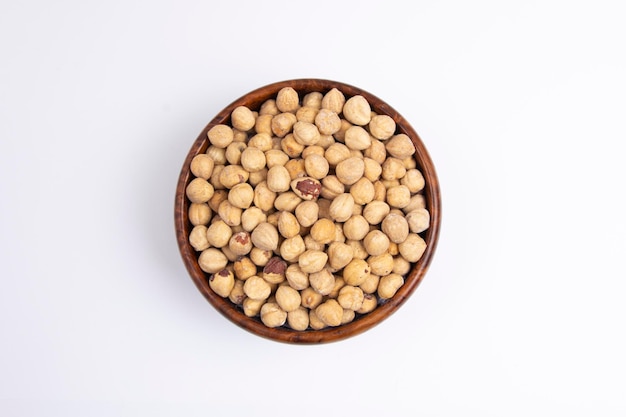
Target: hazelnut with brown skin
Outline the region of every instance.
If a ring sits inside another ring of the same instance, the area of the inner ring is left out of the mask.
[[[311,177],[305,177],[301,178],[294,179],[290,184],[291,188],[296,195],[304,200],[314,200],[318,198],[320,194],[322,188],[322,184],[316,179]]]
[[[281,258],[276,256],[271,258],[263,268],[263,277],[268,283],[273,284],[279,284],[285,280],[285,271],[287,267],[287,263]]]
[[[208,284],[213,291],[221,297],[225,298],[228,297],[235,284],[234,277],[232,271],[227,269],[223,269],[218,272],[211,275],[208,280]]]

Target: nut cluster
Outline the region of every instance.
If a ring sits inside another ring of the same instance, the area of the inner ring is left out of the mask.
[[[230,125],[221,124],[211,127],[207,133],[209,145],[205,153],[194,156],[190,167],[193,178],[185,189],[189,203],[189,221],[193,225],[188,241],[198,254],[198,264],[207,275],[208,284],[215,293],[240,307],[245,315],[259,318],[268,327],[286,326],[297,331],[339,326],[370,312],[397,293],[413,264],[421,258],[427,245],[420,234],[429,228],[430,218],[422,192],[425,182],[414,157],[415,147],[407,135],[396,132],[396,122],[388,115],[376,114],[362,95],[347,97],[336,87],[325,93],[313,92],[300,96],[292,87],[285,87],[255,110],[240,105],[232,112]]]

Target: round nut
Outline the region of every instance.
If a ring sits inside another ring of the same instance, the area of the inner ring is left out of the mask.
[[[384,219],[381,224],[381,228],[384,233],[388,236],[391,242],[399,244],[404,241],[407,237],[409,233],[409,229],[408,224],[405,218],[399,214],[393,213],[389,213]]]
[[[362,284],[367,278],[370,274],[371,269],[369,265],[365,260],[361,259],[354,259],[343,269],[343,278],[347,285],[358,286]]]
[[[215,273],[220,271],[226,267],[228,260],[226,256],[223,252],[218,249],[214,248],[208,248],[200,253],[198,260],[199,267],[205,272],[210,273]]]
[[[301,297],[299,292],[288,285],[282,285],[277,288],[275,295],[277,304],[279,305],[281,309],[287,312],[293,311],[299,308],[301,304]]]
[[[368,102],[363,96],[359,95],[355,95],[346,101],[343,107],[343,115],[351,124],[363,126],[366,125],[370,122],[371,118],[371,108]]]
[[[302,178],[298,178],[294,180],[290,183],[291,188],[296,195],[304,200],[313,200],[318,198],[322,189],[322,185],[317,179],[309,177],[304,177]]]
[[[423,238],[418,235],[414,233],[410,233],[406,239],[401,243],[398,246],[401,256],[405,259],[410,262],[416,262],[420,260],[425,250],[427,245]]]
[[[244,106],[237,106],[231,114],[231,123],[234,128],[244,132],[251,130],[255,126],[256,120],[254,113],[248,108]]]
[[[279,240],[277,228],[267,222],[265,222],[260,224],[252,231],[251,236],[252,242],[257,248],[268,251],[272,251],[277,249]]]
[[[396,125],[394,120],[390,116],[386,115],[377,115],[372,117],[368,126],[371,134],[376,138],[381,140],[385,140],[390,138],[394,133],[396,129]]]
[[[210,179],[214,166],[214,161],[209,155],[205,154],[197,154],[192,160],[190,165],[190,169],[193,175],[199,178],[202,178],[206,180]]]
[[[233,131],[231,127],[223,124],[217,124],[207,131],[207,136],[211,144],[217,148],[226,148],[233,141],[234,137]],[[226,162],[224,160],[222,163]]]
[[[209,277],[208,282],[209,286],[215,293],[224,298],[228,297],[230,293],[234,286],[235,282],[234,277],[232,271],[223,268],[220,272],[214,273]]]
[[[401,286],[404,284],[404,278],[397,274],[391,274],[381,277],[378,288],[378,296],[383,299],[388,299],[393,297]]]
[[[355,183],[362,177],[363,177],[365,164],[364,164],[363,159],[356,157],[351,157],[339,163],[338,163],[335,169],[335,174],[339,180],[341,182],[346,185],[351,185]]]
[[[262,321],[266,326],[271,328],[278,327],[282,326],[286,321],[287,317],[287,312],[281,309],[277,303],[269,302],[264,304],[261,308],[260,312],[260,316]]]
[[[243,289],[246,296],[252,299],[261,300],[265,300],[270,296],[271,292],[271,287],[269,283],[262,278],[256,275],[250,277],[245,281]]]
[[[405,217],[408,223],[410,231],[413,233],[420,233],[428,229],[430,224],[430,215],[428,211],[424,208],[418,208],[408,213]]]
[[[192,203],[203,203],[208,202],[214,193],[214,187],[206,180],[202,178],[195,178],[186,186],[186,195]]]
[[[343,309],[337,301],[333,299],[330,299],[325,302],[321,304],[315,309],[315,313],[322,322],[328,326],[339,326],[341,323],[343,315]]]

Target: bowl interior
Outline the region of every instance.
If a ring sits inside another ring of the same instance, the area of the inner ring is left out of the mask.
[[[274,83],[255,90],[237,99],[217,114],[201,132],[191,147],[182,167],[177,186],[175,200],[175,226],[178,244],[183,261],[194,283],[205,298],[223,315],[238,326],[259,336],[282,342],[293,343],[322,343],[336,341],[356,335],[378,324],[399,308],[415,290],[425,275],[433,257],[438,238],[440,225],[440,190],[435,168],[421,139],[413,128],[397,111],[377,97],[359,88],[341,82],[318,79],[298,79]],[[257,318],[249,318],[236,305],[214,293],[207,284],[207,274],[200,269],[197,259],[197,254],[188,241],[192,226],[188,219],[189,202],[185,194],[186,187],[193,178],[189,167],[194,156],[205,152],[209,145],[206,133],[210,128],[218,124],[230,124],[230,115],[235,108],[242,105],[257,111],[261,104],[271,98],[275,98],[279,90],[288,86],[294,88],[301,97],[310,92],[319,92],[323,94],[334,88],[339,89],[347,99],[355,95],[361,95],[367,99],[373,111],[379,114],[386,114],[393,118],[397,125],[396,133],[404,133],[410,137],[416,148],[415,157],[417,164],[425,179],[425,186],[422,192],[426,201],[426,207],[431,217],[430,227],[421,235],[428,245],[421,259],[415,263],[407,276],[404,284],[393,297],[377,307],[373,312],[358,317],[353,321],[344,325],[317,330],[295,331],[286,327],[268,328]]]

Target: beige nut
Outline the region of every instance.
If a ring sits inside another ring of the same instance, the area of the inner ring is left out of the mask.
[[[271,125],[272,132],[278,137],[282,138],[292,131],[294,124],[297,123],[297,117],[292,113],[287,112],[285,113],[281,113],[276,115],[272,118]]]
[[[299,223],[303,227],[309,227],[313,225],[318,219],[319,211],[319,206],[316,202],[312,201],[303,201],[295,208],[295,215]]]
[[[270,296],[271,292],[271,287],[269,283],[262,278],[256,275],[250,277],[245,281],[243,289],[246,296],[252,299],[261,300],[265,300]]]
[[[425,180],[422,173],[417,169],[413,168],[407,170],[405,175],[400,179],[400,184],[407,186],[412,193],[416,193],[420,191],[424,188],[425,184]]]
[[[231,227],[222,220],[218,219],[209,225],[206,233],[208,242],[211,246],[216,248],[220,248],[227,245],[231,236],[232,236],[232,231]]]
[[[389,252],[378,255],[374,255],[367,258],[367,262],[370,267],[371,273],[380,276],[384,276],[389,274],[392,272],[394,263],[393,262],[393,257]]]
[[[242,231],[233,234],[229,240],[228,248],[237,256],[242,256],[246,255],[250,252],[252,248],[252,244],[249,233],[244,231]]]
[[[341,127],[341,119],[337,113],[329,109],[321,109],[315,116],[314,122],[318,129],[320,134],[327,135],[332,135],[338,131]]]
[[[252,206],[242,212],[241,219],[241,225],[244,231],[250,232],[255,229],[257,225],[263,222],[267,222],[267,217],[265,213],[259,207]]]
[[[385,146],[388,153],[392,156],[401,160],[402,160],[411,156],[415,153],[415,146],[409,137],[405,134],[397,134],[387,141]]]
[[[352,150],[360,150],[362,151],[370,147],[371,143],[371,139],[369,134],[363,127],[359,126],[351,126],[345,133],[344,142],[347,147]]]
[[[308,176],[313,178],[319,180],[327,176],[329,171],[329,163],[323,155],[313,154],[306,156],[304,160],[305,169]]]
[[[219,178],[219,182],[225,187],[230,189],[237,184],[244,183],[248,180],[250,173],[244,169],[239,165],[227,165],[220,171]]]
[[[208,180],[211,176],[214,166],[214,161],[209,155],[205,154],[197,154],[192,160],[190,165],[190,169],[193,175],[199,178],[204,178],[202,179]]]
[[[280,257],[274,255],[266,264],[263,269],[263,274],[262,278],[266,280],[269,284],[277,284],[282,283],[285,279],[285,271],[287,267],[287,263]]]
[[[333,299],[329,299],[323,303],[318,306],[315,310],[315,314],[322,322],[328,326],[336,327],[340,325],[342,321],[343,315],[343,309],[337,301]]]
[[[335,237],[335,224],[331,220],[323,218],[324,219],[320,219],[314,223],[310,230],[310,236],[316,241],[321,244],[327,244],[333,241]]]
[[[361,259],[354,259],[344,268],[342,276],[347,285],[358,286],[364,282],[370,274],[371,269],[369,265],[365,260]]]
[[[350,150],[345,144],[341,143],[334,143],[325,150],[324,158],[325,157],[331,167],[336,167],[337,164],[350,157]]]
[[[276,227],[267,222],[259,224],[251,233],[251,237],[253,245],[261,250],[270,251],[277,249],[279,240],[278,233]]]
[[[218,214],[221,219],[229,226],[237,226],[241,224],[242,209],[233,205],[227,200],[222,201],[218,207]]]
[[[378,288],[378,296],[382,299],[388,299],[393,297],[401,286],[404,284],[404,278],[397,274],[391,274],[381,277]]]
[[[193,203],[203,203],[208,202],[214,193],[214,187],[206,180],[202,178],[195,178],[186,186],[186,194],[189,200]]]
[[[336,271],[340,270],[346,266],[353,259],[354,255],[354,251],[351,245],[341,242],[334,242],[329,245],[328,250],[328,261],[331,268]]]
[[[257,274],[257,267],[247,256],[242,256],[237,259],[233,264],[234,273],[237,279],[245,281],[250,277]]]
[[[370,122],[371,118],[371,108],[368,102],[363,96],[359,95],[355,95],[347,100],[346,101],[343,107],[343,114],[346,120],[353,124],[362,126],[366,125]]]
[[[363,210],[362,214],[369,224],[373,225],[377,225],[381,223],[385,217],[389,214],[391,209],[388,204],[382,201],[374,200],[366,205]]]
[[[407,213],[405,217],[407,221],[409,226],[410,232],[415,233],[420,233],[428,229],[430,224],[430,215],[427,209],[423,208],[419,208]]]
[[[362,305],[360,309],[356,311],[359,314],[366,314],[371,312],[375,310],[378,304],[377,297],[372,294],[366,294],[365,293],[364,298]]]
[[[299,107],[299,98],[298,94],[294,88],[290,87],[283,87],[278,91],[275,102],[278,109],[282,112],[295,112]]]
[[[321,101],[321,108],[330,110],[338,114],[340,114],[343,110],[344,105],[346,101],[344,94],[336,88],[332,88],[331,90],[326,93],[323,97]]]
[[[353,196],[349,193],[343,193],[334,198],[332,202],[329,207],[329,214],[332,219],[339,222],[344,222],[352,216],[355,204]]]
[[[343,233],[348,240],[362,240],[366,236],[369,231],[369,224],[365,218],[361,215],[353,215],[344,223],[343,228]]]
[[[296,193],[290,191],[286,192],[280,193],[274,202],[274,208],[279,211],[286,211],[293,212],[298,205],[303,201]]]
[[[288,312],[287,319],[287,323],[291,329],[298,331],[302,331],[306,330],[309,326],[309,313],[307,309],[303,307],[299,307],[292,311]]]
[[[319,305],[320,305],[323,300],[323,295],[318,293],[310,286],[300,291],[301,297],[301,305],[306,308],[311,309],[315,309]]]
[[[279,232],[283,237],[288,238],[292,238],[300,233],[300,225],[295,215],[287,211],[283,211],[279,214],[277,227]]]
[[[355,183],[362,177],[363,177],[365,164],[364,164],[363,159],[356,157],[351,157],[339,163],[338,163],[335,169],[335,174],[341,183],[348,185],[351,185]]]
[[[310,123],[314,123],[314,122],[319,110],[311,107],[305,106],[301,106],[296,112],[296,117],[298,121],[300,121]]]
[[[420,260],[424,253],[426,249],[427,245],[423,238],[418,235],[414,233],[410,233],[404,241],[398,245],[399,252],[403,258],[410,262],[416,262]]]
[[[307,250],[298,257],[298,263],[302,271],[308,273],[314,273],[322,270],[326,264],[328,258],[327,254],[319,250]]]
[[[231,114],[231,123],[234,128],[244,132],[251,130],[255,126],[256,120],[255,114],[248,108],[244,106],[237,106]]]
[[[404,241],[407,237],[409,233],[409,229],[408,224],[405,218],[401,215],[394,213],[389,213],[383,220],[381,224],[381,229],[389,238],[391,242],[399,244]]]
[[[214,248],[209,248],[203,251],[202,251],[198,258],[198,263],[200,267],[204,272],[211,273],[215,273],[220,271],[226,267],[228,260],[226,256],[223,252],[218,249]]]
[[[222,269],[220,272],[214,273],[209,277],[208,282],[209,286],[215,293],[224,298],[228,297],[230,293],[234,286],[235,282],[233,272],[227,269]]]
[[[207,137],[212,145],[218,148],[224,149],[233,141],[234,137],[233,131],[231,127],[223,124],[218,124],[209,129],[207,133]],[[225,161],[220,162],[223,164]],[[215,162],[217,163],[217,159]]]
[[[390,116],[386,115],[377,115],[372,117],[368,125],[370,133],[376,138],[381,140],[385,140],[390,138],[395,132],[396,128],[396,123]]]
[[[191,203],[189,207],[188,213],[188,217],[191,224],[195,226],[200,225],[207,225],[211,219],[212,213],[207,203]]]
[[[197,251],[202,251],[209,248],[210,246],[209,242],[208,242],[206,233],[208,229],[205,225],[195,225],[189,235],[189,242],[193,248]]]
[[[245,209],[249,208],[253,201],[254,195],[254,191],[251,185],[247,183],[242,183],[236,185],[232,187],[228,193],[228,202],[232,205],[241,209]]]
[[[283,166],[274,166],[268,170],[267,179],[267,186],[271,191],[276,192],[281,192],[288,191],[290,188],[291,179],[288,170]]]
[[[257,148],[253,147],[248,147],[242,151],[240,161],[243,168],[249,172],[254,172],[262,170],[266,165],[266,158],[265,153],[261,150]]]
[[[355,311],[361,308],[364,298],[364,293],[361,288],[349,285],[345,285],[347,286],[342,287],[337,298],[338,303],[340,304],[342,308],[351,310]]]
[[[298,264],[292,264],[287,267],[285,272],[285,276],[288,282],[291,287],[297,290],[303,290],[309,286],[309,275],[301,270]]]
[[[261,308],[260,312],[260,316],[261,320],[265,326],[272,328],[279,327],[285,324],[287,317],[287,312],[281,309],[277,303],[269,302],[264,304]]]
[[[306,106],[311,107],[316,109],[320,109],[323,97],[323,93],[315,91],[305,94],[302,99],[302,106]]]
[[[248,297],[243,300],[243,308],[244,314],[248,317],[253,317],[258,316],[262,307],[265,303],[265,299],[260,299],[256,300]]]
[[[390,241],[386,234],[379,230],[373,230],[368,232],[363,240],[363,244],[368,254],[373,255],[380,255],[388,251],[390,243]]]
[[[289,262],[293,262],[297,261],[299,256],[307,250],[305,243],[301,235],[297,235],[293,237],[285,239],[281,244],[279,252],[282,258]]]
[[[326,268],[322,269],[322,270],[309,274],[309,283],[311,287],[317,292],[323,295],[327,295],[331,293],[335,285],[335,279],[332,273]]]
[[[396,185],[398,186],[393,186],[387,189],[386,200],[389,205],[394,208],[403,208],[407,206],[410,202],[411,194],[407,186],[401,185]]]
[[[237,279],[234,280],[234,285],[228,296],[229,300],[235,305],[242,306],[244,300],[245,300],[246,296],[243,290],[244,281]]]
[[[235,165],[239,165],[241,160],[241,153],[246,149],[247,145],[242,142],[233,142],[226,148],[225,152],[225,156],[229,164]]]

